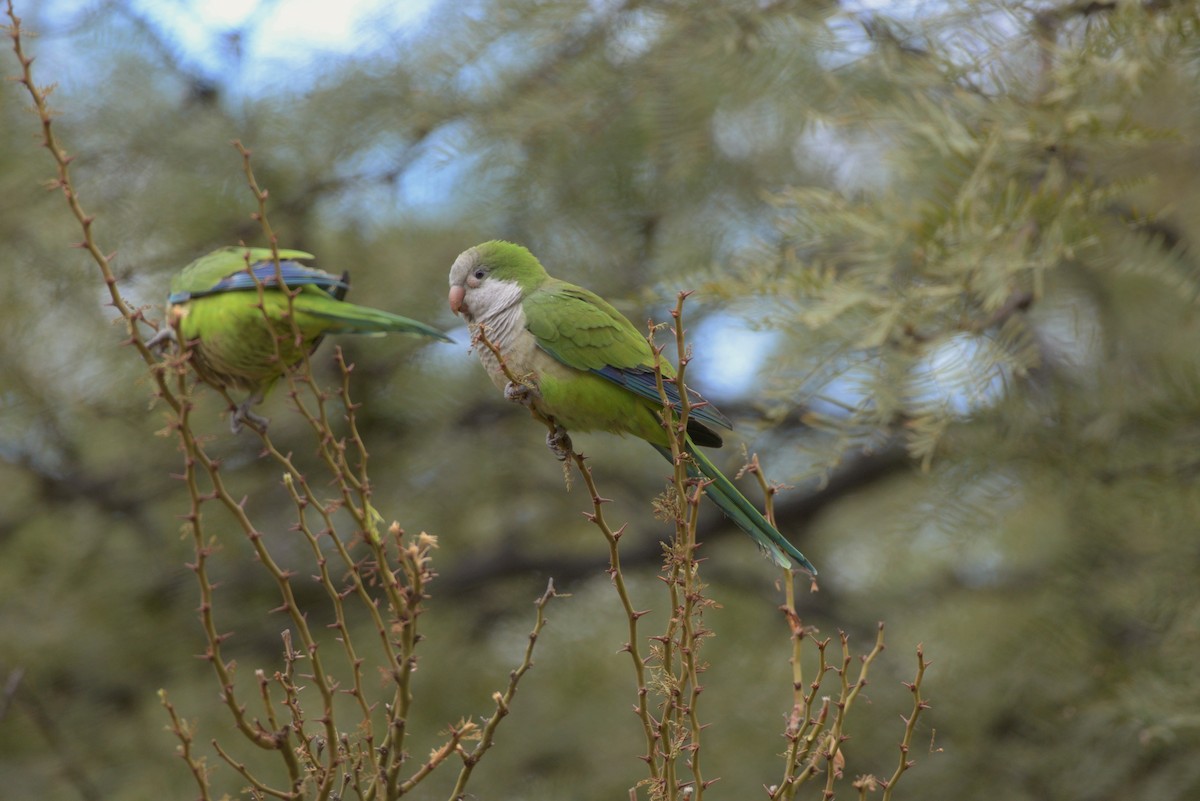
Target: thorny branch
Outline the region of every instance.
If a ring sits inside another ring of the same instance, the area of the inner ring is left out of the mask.
[[[638,622],[649,610],[637,610],[632,601],[622,570],[618,544],[626,529],[624,525],[614,531],[603,515],[603,506],[610,501],[599,494],[585,456],[574,451],[567,440],[568,460],[576,466],[589,492],[592,502],[592,512],[584,514],[600,531],[609,547],[609,574],[620,600],[626,617],[628,638],[621,649],[629,653],[634,672],[637,702],[634,708],[645,736],[646,754],[641,757],[647,764],[652,781],[659,781],[661,775],[658,760],[658,731],[648,705],[647,668],[641,651]],[[515,385],[524,385],[523,377],[516,376],[507,364],[498,348],[488,339],[485,327],[479,326],[474,333],[473,341],[486,347],[496,359],[508,380]],[[561,430],[553,419],[541,413],[533,402],[527,406],[532,417],[545,425],[552,436]]]
[[[194,541],[202,626],[208,646],[204,658],[211,663],[235,726],[250,743],[280,755],[286,777],[286,788],[260,778],[224,744],[212,742],[215,752],[248,786],[252,795],[286,798],[342,798],[352,792],[362,799],[396,798],[408,792],[455,754],[463,763],[453,798],[463,798],[473,769],[493,744],[496,730],[509,711],[519,682],[529,669],[548,601],[556,595],[552,582],[537,603],[537,618],[522,660],[482,728],[468,721],[449,727],[447,740],[404,781],[399,775],[408,758],[404,745],[413,696],[410,678],[416,663],[416,620],[432,576],[431,553],[437,541],[425,534],[409,539],[395,523],[384,537],[378,530],[379,515],[372,506],[366,447],[357,430],[349,387],[350,365],[337,353],[343,380],[339,395],[349,434],[335,434],[326,401],[331,397],[313,383],[307,360],[287,375],[295,404],[314,432],[322,462],[337,486],[337,499],[323,500],[290,460],[260,431],[265,453],[283,469],[285,488],[296,510],[295,530],[309,543],[317,568],[317,580],[332,604],[335,632],[351,677],[347,690],[325,665],[318,638],[291,590],[292,574],[274,561],[264,535],[223,480],[220,462],[209,455],[189,424],[193,405],[185,358],[159,359],[142,339],[139,321],[156,330],[158,326],[122,298],[111,263],[94,236],[94,218],[85,211],[70,177],[71,157],[56,139],[48,89],[34,84],[31,57],[25,53],[20,22],[8,0],[9,35],[22,70],[17,81],[27,89],[41,125],[42,145],[49,151],[58,171],[50,187],[61,191],[84,236],[77,246],[89,252],[127,329],[128,338],[152,373],[156,393],[175,415],[170,428],[178,434],[191,505],[183,520]],[[609,571],[628,620],[628,650],[635,671],[638,715],[645,736],[650,791],[655,798],[699,798],[708,784],[700,770],[699,674],[698,645],[707,634],[698,613],[705,606],[694,555],[697,534],[695,512],[704,484],[687,477],[682,441],[689,409],[683,378],[688,358],[681,325],[682,293],[674,315],[682,410],[664,414],[664,425],[674,427],[676,548],[666,550],[672,612],[660,649],[643,658],[637,623],[647,612],[635,610],[622,575],[618,543],[626,527],[613,530],[604,518],[603,504],[583,455],[570,450],[569,457],[582,476],[593,502],[588,518],[603,532],[610,549]],[[214,500],[236,521],[277,586],[292,627],[285,632],[283,670],[255,672],[261,718],[253,716],[236,697],[235,666],[222,657],[222,644],[231,635],[220,632],[214,612],[215,586],[208,576],[208,562],[219,546],[203,527],[202,507]],[[788,743],[783,782],[769,789],[771,799],[792,798],[801,783],[825,770],[827,796],[840,775],[845,717],[866,683],[868,669],[882,650],[882,626],[874,649],[864,657],[856,679],[850,680],[849,642],[843,633],[840,667],[826,662],[828,640],[818,641],[816,678],[804,685],[800,646],[814,631],[800,624],[789,585],[787,622],[793,643],[793,706],[784,735]],[[380,737],[373,722],[379,708],[368,700],[361,671],[365,650],[354,645],[345,600],[357,597],[368,614],[394,686],[392,703],[381,705],[387,732]],[[211,799],[210,766],[196,751],[195,731],[162,693],[161,702],[202,799]],[[912,684],[913,710],[906,718],[899,765],[883,785],[888,799],[902,774],[911,767],[910,748],[919,715],[929,706],[920,693],[927,662],[918,648],[918,672]],[[277,255],[278,240],[266,219],[267,192],[258,185],[250,168],[250,151],[238,143],[248,183],[259,206],[254,218]],[[335,693],[351,694],[362,723],[353,738],[335,725]],[[369,555],[358,558],[335,528],[340,510],[350,515]],[[1030,299],[1017,295],[979,325],[990,326],[1027,307]],[[832,669],[840,679],[839,696],[816,703],[824,675]],[[326,540],[346,570],[348,584],[339,586],[328,566]],[[320,699],[316,718],[304,706],[304,687],[315,687]],[[650,709],[650,686],[666,688],[657,719]],[[676,759],[683,757],[692,773],[691,782],[677,778]],[[556,425],[530,405],[531,414],[556,432]],[[315,412],[301,400],[304,386],[312,391]],[[1092,3],[1080,13],[1106,10],[1110,3]],[[477,338],[504,363],[481,329]],[[282,336],[297,335],[294,318]],[[478,744],[469,751],[463,743],[478,737]],[[657,382],[667,406],[660,368]]]
[[[265,536],[226,482],[219,460],[211,456],[191,425],[193,406],[186,348],[161,360],[140,336],[138,321],[157,327],[122,299],[110,261],[94,237],[94,217],[85,212],[70,176],[71,158],[56,138],[48,88],[37,87],[32,74],[33,59],[24,52],[23,32],[10,0],[8,32],[22,72],[17,81],[27,89],[41,125],[43,146],[51,153],[58,172],[50,187],[61,190],[84,235],[79,246],[90,253],[135,346],[154,378],[157,392],[174,414],[168,429],[178,436],[190,506],[182,520],[193,541],[200,600],[198,611],[207,646],[203,658],[211,664],[232,723],[250,745],[278,754],[286,779],[283,785],[264,779],[221,740],[210,742],[217,756],[245,782],[252,796],[294,799],[343,797],[352,790],[362,799],[394,799],[412,789],[442,761],[428,761],[403,783],[399,774],[409,758],[403,741],[414,696],[410,681],[416,663],[416,621],[432,576],[431,553],[437,540],[423,533],[411,539],[394,523],[384,537],[377,527],[382,518],[371,505],[366,446],[358,432],[349,387],[350,365],[336,352],[343,379],[339,394],[349,435],[336,435],[326,402],[329,396],[313,382],[307,357],[294,369],[285,369],[294,403],[312,428],[323,463],[340,497],[332,501],[321,498],[287,455],[278,450],[264,431],[255,426],[267,456],[283,468],[283,483],[297,513],[293,528],[308,541],[317,569],[316,579],[330,602],[343,658],[351,678],[346,690],[321,650],[321,641],[293,593],[293,573],[274,560]],[[221,653],[230,633],[221,633],[215,612],[216,596],[208,565],[219,545],[206,529],[202,508],[215,500],[244,533],[258,560],[274,580],[291,627],[284,632],[284,669],[254,673],[262,718],[253,715],[239,697],[235,665]],[[352,640],[353,627],[344,600],[357,597],[373,626],[394,687],[392,703],[379,705],[368,697],[361,668],[366,658]],[[211,766],[197,752],[194,725],[180,716],[163,691],[159,697],[201,799],[212,799]],[[555,594],[552,585],[539,602],[537,623],[521,665],[512,674],[499,706],[485,729],[487,739],[469,757],[474,766],[492,745],[500,722],[507,713],[521,677],[530,669],[536,636],[545,623],[543,608]],[[278,259],[278,240],[265,215],[268,192],[259,186],[250,167],[251,151],[235,142],[258,209],[253,216]],[[370,555],[358,558],[336,528],[338,510],[349,513]],[[337,693],[352,695],[360,721],[338,727]],[[347,586],[340,586],[327,563],[328,541],[345,571]],[[286,330],[275,332],[278,337],[301,336],[289,307]],[[316,713],[303,700],[309,687],[318,693]],[[305,386],[316,401],[315,413],[302,400]],[[459,739],[475,729],[471,724],[456,728]],[[381,737],[375,732],[380,714],[387,729]],[[445,754],[462,752],[454,737]],[[260,308],[264,288],[258,284]],[[465,786],[470,770],[458,782]]]

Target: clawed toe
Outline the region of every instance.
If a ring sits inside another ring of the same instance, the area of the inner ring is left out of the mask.
[[[178,344],[178,339],[173,327],[165,324],[145,343],[147,348],[152,350],[157,349],[161,351],[165,351],[169,344]]]
[[[547,446],[554,454],[559,461],[565,461],[571,454],[573,450],[572,442],[565,428],[556,424],[554,431],[547,434],[546,441]]]
[[[266,432],[270,419],[251,411],[250,406],[257,402],[256,398],[252,397],[237,407],[230,419],[230,426],[232,433],[239,434],[247,421],[254,428],[262,432]]]
[[[505,385],[504,394],[506,399],[527,406],[531,405],[536,395],[533,388],[525,384],[510,381]]]

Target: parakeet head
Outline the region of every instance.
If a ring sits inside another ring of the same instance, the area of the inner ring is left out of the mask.
[[[456,258],[449,275],[449,303],[452,311],[472,323],[486,321],[517,303],[529,292],[548,279],[546,271],[529,250],[522,246],[501,240],[493,240],[468,249]]]

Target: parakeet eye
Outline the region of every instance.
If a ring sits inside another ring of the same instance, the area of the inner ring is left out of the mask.
[[[482,268],[478,268],[474,273],[474,278],[478,280],[482,280],[486,275],[486,270]]]

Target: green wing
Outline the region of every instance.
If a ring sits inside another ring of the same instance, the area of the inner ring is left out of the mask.
[[[646,340],[623,315],[596,294],[577,286],[557,280],[552,280],[526,296],[523,306],[529,331],[534,335],[540,347],[560,362],[577,369],[593,371],[608,367],[622,368],[653,367],[653,354]]]
[[[592,291],[552,278],[542,286],[526,295],[523,306],[527,320],[527,328],[535,337],[540,348],[560,362],[576,369],[592,372],[654,403],[660,403],[660,398],[654,373],[654,354],[645,338],[626,317]],[[716,408],[706,404],[692,411],[693,420],[731,429],[731,423]],[[719,446],[721,439],[713,432],[698,432],[688,428],[698,443]],[[680,406],[678,388],[669,382],[665,387],[670,401],[677,410]],[[673,377],[673,366],[664,360],[661,368],[665,377]],[[696,393],[688,391],[693,404],[704,404],[703,399]]]

